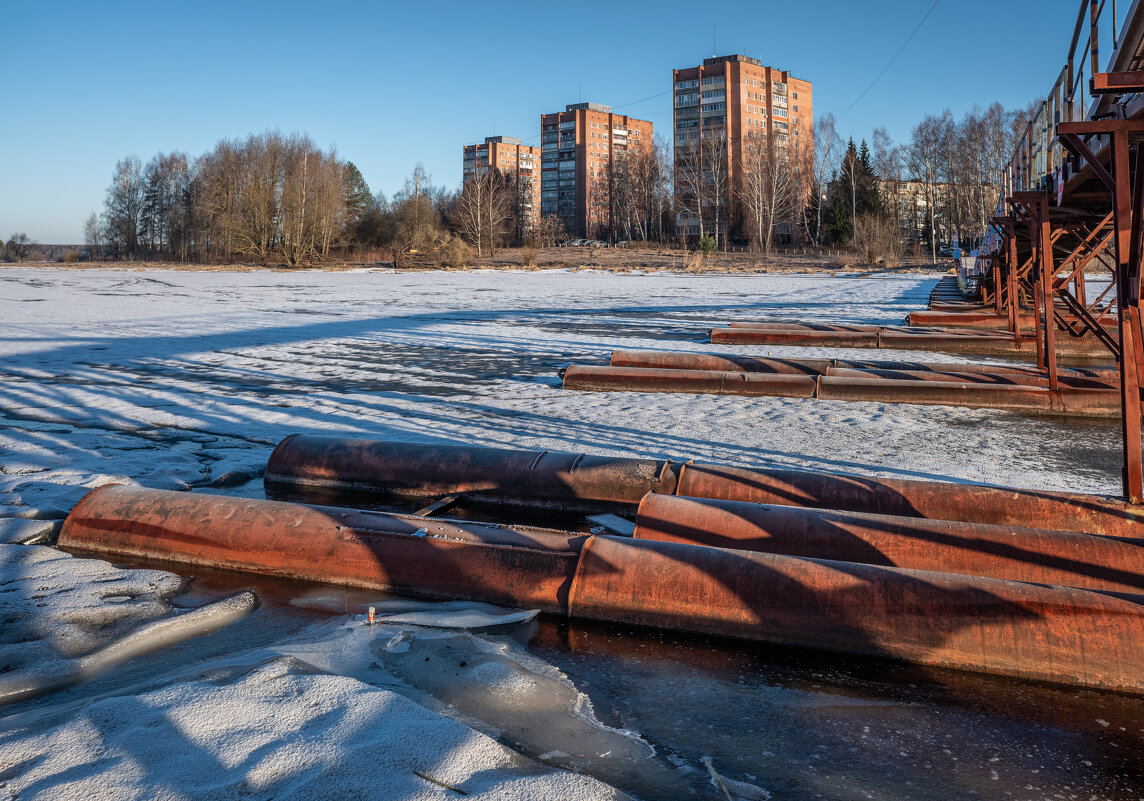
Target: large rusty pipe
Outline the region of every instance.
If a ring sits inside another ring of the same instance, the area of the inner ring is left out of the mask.
[[[716,354],[615,350],[611,355],[610,366],[686,370],[698,370],[806,375],[824,374],[831,365],[831,359],[805,360],[742,356],[729,354]]]
[[[572,365],[562,370],[563,388],[568,390],[601,391],[677,392],[706,394],[811,398],[815,395],[817,378],[813,376],[771,373],[754,373],[699,370],[680,370]]]
[[[146,558],[423,596],[467,600],[561,612],[566,611],[568,586],[585,537],[540,529],[374,514],[348,509],[108,485],[89,492],[69,514],[59,535],[59,545],[66,550],[88,551],[118,558]]]
[[[1096,495],[912,479],[882,478],[778,468],[755,468],[544,451],[523,451],[472,446],[421,444],[294,434],[280,442],[267,464],[266,481],[273,483],[344,490],[366,490],[428,498],[463,493],[468,499],[592,510],[610,506],[631,510],[649,492],[914,517],[1054,529],[1144,539],[1144,508],[1119,499]]]
[[[909,320],[911,326],[945,326],[975,329],[990,329],[1005,330],[1009,324],[1006,314],[999,315],[992,311],[972,311],[950,312],[929,310],[931,311],[915,311],[910,313]],[[1021,315],[1020,322],[1027,327],[1034,325],[1033,315]],[[1101,321],[1106,328],[1114,328],[1116,324],[1115,318],[1106,318]],[[1065,319],[1076,324],[1078,320],[1072,313],[1062,312]]]
[[[1017,341],[1006,332],[972,332],[980,336],[969,336],[966,332],[952,333],[905,333],[894,329],[881,332],[845,332],[726,328],[710,330],[710,341],[714,344],[764,344],[821,347],[881,348],[899,350],[929,350],[942,352],[984,355],[1031,356],[1035,355],[1035,342],[1028,340]],[[1058,349],[1058,355],[1086,360],[1108,361],[1112,358],[1105,346],[1094,338],[1088,337],[1063,341]]]
[[[864,378],[824,376],[818,379],[817,398],[827,400],[863,401],[1021,410],[1045,414],[1114,417],[1120,414],[1120,395],[1119,390],[1065,387],[1054,390],[1043,387],[999,384],[941,382],[928,380],[899,380],[883,378]]]
[[[1012,363],[1002,364],[972,364],[875,360],[819,359],[798,359],[728,354],[693,353],[666,351],[638,351],[616,350],[612,354],[609,366],[691,370],[708,370],[819,375],[844,369],[1004,375],[1044,376],[1044,371],[1032,366]],[[1061,375],[1090,378],[1118,386],[1118,372],[1113,368],[1061,368]]]
[[[1144,609],[1138,596],[1111,596],[1091,591],[954,575],[634,539],[595,537],[585,543],[570,594],[570,615],[641,625],[1009,675],[1130,692],[1144,691]]]
[[[1048,377],[1035,374],[998,373],[951,371],[926,371],[837,368],[832,367],[827,370],[826,375],[838,377],[915,381],[947,382],[970,384],[1003,385],[1037,387],[1049,387]],[[1074,375],[1070,373],[1061,375],[1060,382],[1067,387],[1083,389],[1100,389],[1110,391],[1118,389],[1118,382]]]
[[[740,329],[774,330],[783,331],[811,331],[834,332],[879,332],[883,326],[874,324],[846,324],[791,322],[775,321],[777,322],[734,321],[727,324],[729,328]]]
[[[385,590],[425,597],[473,600],[587,618],[899,660],[1131,692],[1144,690],[1144,611],[1137,596],[1114,596],[1076,589],[663,542],[599,536],[581,537],[552,532],[358,513],[350,510],[110,486],[90,492],[70,514],[60,535],[63,547],[117,558],[144,558]]]
[[[1120,412],[1119,390],[1066,387],[1054,390],[1039,386],[1001,383],[938,381],[928,372],[926,380],[906,380],[887,374],[864,373],[864,377],[844,377],[667,369],[572,365],[560,371],[564,389],[582,391],[656,392],[777,397],[933,405],[951,405],[972,408],[1001,408],[1047,414],[1115,417]]]
[[[758,469],[687,463],[680,472],[675,495],[872,513],[878,514],[1071,531],[1144,540],[1144,507],[1104,496],[907,479],[877,478],[794,470]]]
[[[710,331],[710,341],[714,344],[765,344],[796,345],[826,347],[851,347],[878,348],[878,332],[830,332],[782,329],[716,328]]]
[[[1030,528],[844,512],[775,505],[649,494],[640,503],[633,536],[640,538],[940,572],[980,576],[1115,592],[1144,593],[1144,549],[1138,544],[1107,537]]]
[[[461,494],[472,500],[593,511],[612,505],[634,507],[647,492],[673,493],[681,464],[667,460],[624,458],[545,450],[517,450],[447,444],[404,443],[380,440],[313,436],[294,434],[282,440],[270,455],[265,476],[266,482],[326,488],[339,491],[380,490],[395,496],[432,497]]]

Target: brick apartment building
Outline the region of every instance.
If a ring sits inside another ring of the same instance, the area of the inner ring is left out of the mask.
[[[565,111],[541,115],[541,214],[560,216],[568,233],[575,238],[605,238],[613,232],[612,189],[616,180],[615,165],[625,155],[651,149],[653,145],[653,127],[652,122],[612,113],[610,106],[593,103],[578,103],[567,106]]]
[[[472,177],[487,174],[491,166],[510,179],[519,190],[520,214],[522,230],[517,232],[519,236],[540,221],[539,182],[537,178],[540,166],[541,148],[521,144],[521,139],[514,137],[494,136],[485,138],[484,143],[464,146],[463,157],[463,182],[469,181]]]
[[[759,60],[739,54],[706,58],[700,66],[673,70],[674,121],[673,134],[676,199],[676,235],[694,237],[701,235],[698,202],[702,202],[704,233],[711,233],[713,198],[694,195],[699,182],[687,179],[697,168],[705,171],[704,179],[710,186],[710,149],[703,146],[705,139],[726,135],[723,157],[727,161],[722,173],[731,187],[722,192],[725,198],[728,239],[747,239],[741,212],[737,212],[734,188],[737,176],[741,176],[748,150],[761,136],[768,145],[771,159],[782,147],[799,176],[808,169],[813,153],[812,83],[792,77],[789,72],[765,66]],[[806,185],[801,190],[804,196],[810,189]]]

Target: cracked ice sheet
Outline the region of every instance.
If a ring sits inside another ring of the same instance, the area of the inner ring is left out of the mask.
[[[275,442],[297,431],[428,441],[697,459],[888,476],[951,479],[1036,488],[1116,492],[1119,458],[1115,423],[1051,420],[995,411],[893,404],[660,394],[564,392],[554,375],[569,362],[605,363],[613,348],[762,354],[810,358],[834,355],[837,349],[710,345],[704,331],[733,320],[794,319],[823,322],[896,324],[925,304],[936,274],[882,277],[630,275],[578,272],[321,273],[113,271],[0,268],[0,515],[19,507],[71,507],[86,489],[115,480],[167,488],[197,487],[259,475]],[[972,361],[963,357],[918,352],[846,350],[854,358]]]

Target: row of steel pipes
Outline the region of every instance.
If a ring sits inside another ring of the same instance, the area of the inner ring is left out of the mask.
[[[475,600],[579,619],[608,621],[1138,693],[1144,690],[1144,557],[1138,533],[1142,511],[1113,498],[912,480],[882,479],[659,460],[294,435],[279,443],[267,466],[267,484],[314,491],[351,491],[417,499],[461,498],[469,504],[498,504],[504,517],[511,505],[620,516],[633,525],[572,531],[219,496],[108,486],[91,491],[68,516],[58,541],[63,548],[120,559],[147,558],[194,568],[204,566],[437,598]]]

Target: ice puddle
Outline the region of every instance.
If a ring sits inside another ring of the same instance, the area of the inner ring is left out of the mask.
[[[607,726],[596,717],[590,700],[557,668],[529,654],[511,637],[465,631],[530,620],[537,612],[510,610],[473,602],[431,602],[388,599],[370,603],[376,610],[375,624],[370,626],[366,615],[357,614],[317,625],[269,649],[323,672],[352,677],[365,683],[393,690],[439,713],[465,723],[532,758],[560,768],[586,774],[636,793],[662,797],[666,790],[681,790],[685,782],[676,768],[656,758],[655,748],[636,733]],[[292,605],[342,610],[345,596],[316,594],[293,599]]]

